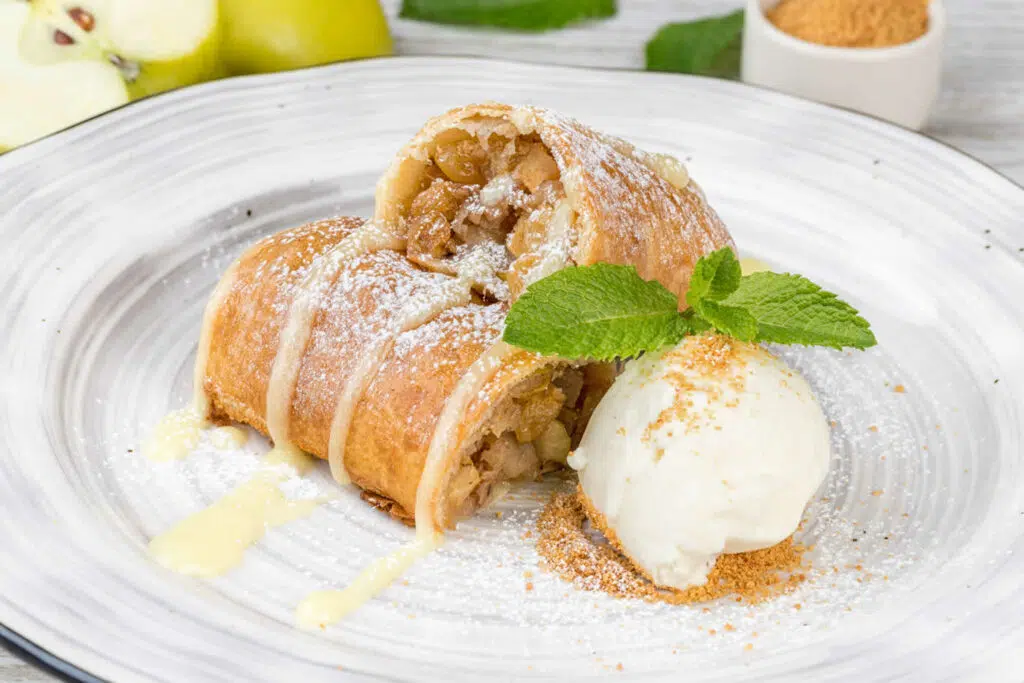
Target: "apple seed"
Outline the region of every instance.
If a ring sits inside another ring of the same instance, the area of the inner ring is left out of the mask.
[[[57,45],[66,46],[74,45],[75,41],[70,35],[59,29],[54,29],[53,40]]]
[[[81,28],[87,32],[91,32],[95,26],[95,17],[89,12],[80,7],[74,7],[67,10],[68,16]]]

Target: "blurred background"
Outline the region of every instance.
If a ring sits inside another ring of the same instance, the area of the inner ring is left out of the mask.
[[[917,129],[967,151],[1021,182],[1024,177],[1024,4],[1017,0],[642,0],[380,0],[232,0],[0,0],[0,149],[8,149],[137,98],[184,85],[239,74],[271,72],[349,59],[391,55],[466,55],[542,63],[622,69],[648,69],[744,80],[859,110]]]

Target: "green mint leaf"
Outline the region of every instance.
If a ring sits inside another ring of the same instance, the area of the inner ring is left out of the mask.
[[[686,297],[687,303],[699,311],[698,304],[704,300],[720,301],[736,290],[740,283],[742,272],[741,266],[731,248],[723,247],[700,258],[695,265],[690,280]]]
[[[742,276],[741,266],[731,248],[724,247],[700,258],[695,265],[689,284],[686,299],[697,319],[725,334],[744,341],[750,341],[756,337],[758,330],[757,322],[744,309],[719,303],[739,287]]]
[[[691,330],[687,317],[678,314],[678,298],[658,282],[642,280],[633,267],[600,263],[589,266],[566,268],[533,283],[511,307],[507,316],[503,338],[509,344],[546,355],[555,355],[572,359],[610,360],[630,357],[676,343]]]
[[[837,349],[848,347],[862,349],[874,346],[877,342],[868,322],[858,315],[856,309],[802,276],[769,272],[759,272],[742,278],[739,287],[718,305],[745,310],[757,323],[756,341],[833,347]],[[725,329],[721,328],[713,317],[708,317],[708,321],[727,334]]]
[[[701,305],[700,315],[709,324],[722,334],[735,338],[741,341],[753,341],[758,336],[759,330],[758,321],[744,308],[711,301],[704,301]]]
[[[735,79],[739,77],[744,17],[743,9],[730,14],[684,23],[669,24],[661,28],[646,45],[646,68],[650,71],[664,71]]]
[[[712,329],[712,325],[706,320],[697,315],[693,309],[689,309],[680,315],[686,330],[686,334],[693,335],[702,333]]]
[[[403,0],[399,17],[436,23],[461,25],[486,26],[525,31],[541,31],[560,28],[579,21],[611,17],[616,14],[616,0]]]

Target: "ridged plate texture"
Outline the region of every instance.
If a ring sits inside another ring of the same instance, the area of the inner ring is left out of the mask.
[[[379,679],[464,681],[605,676],[685,681],[1018,681],[1024,638],[1024,473],[1021,432],[1024,409],[1024,191],[986,167],[927,138],[867,118],[732,83],[694,78],[520,65],[489,61],[425,58],[376,60],[281,75],[224,81],[145,100],[0,158],[0,623],[75,666],[113,681],[347,681]],[[236,571],[216,580],[195,580],[166,572],[147,557],[147,540],[220,496],[254,471],[267,442],[253,438],[243,451],[224,453],[204,447],[186,461],[156,465],[139,456],[140,440],[163,413],[186,403],[202,307],[220,273],[244,246],[276,230],[334,213],[370,214],[375,180],[398,148],[429,116],[481,99],[536,104],[564,111],[597,128],[683,159],[726,221],[743,253],[810,277],[852,301],[873,322],[881,344],[867,353],[787,349],[784,356],[807,375],[834,424],[832,473],[810,506],[801,538],[812,545],[813,575],[796,593],[753,608],[733,602],[678,607],[623,601],[579,591],[538,570],[533,540],[525,537],[549,488],[532,485],[460,527],[444,547],[355,615],[319,633],[295,628],[293,608],[312,589],[344,585],[366,563],[411,537],[410,532],[331,483],[325,464],[305,481],[289,482],[290,495],[337,494],[310,517],[270,531]]]

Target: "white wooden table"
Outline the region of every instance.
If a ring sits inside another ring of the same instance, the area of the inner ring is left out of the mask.
[[[948,26],[943,92],[925,132],[970,154],[1024,185],[1024,2],[1020,0],[947,0]],[[534,35],[520,35],[443,27],[395,19],[391,22],[397,49],[402,54],[476,55],[542,63],[639,69],[643,67],[643,49],[648,38],[664,23],[730,11],[743,3],[738,0],[619,0],[620,11],[615,19],[556,32]],[[34,683],[55,680],[0,649],[0,681]],[[396,16],[401,0],[382,0],[391,18]]]

